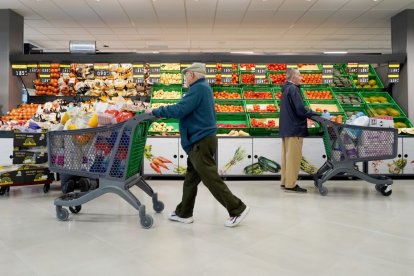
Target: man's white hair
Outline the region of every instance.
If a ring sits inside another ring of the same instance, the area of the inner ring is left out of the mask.
[[[300,73],[298,69],[294,68],[287,68],[286,73],[286,79],[289,81],[291,81],[294,76],[296,76],[300,75]]]
[[[197,80],[205,77],[205,74],[198,72],[193,72],[194,75]]]

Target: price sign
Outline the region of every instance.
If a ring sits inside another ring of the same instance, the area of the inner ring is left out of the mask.
[[[39,65],[39,73],[42,74],[50,74],[50,64],[48,63],[42,63],[40,64]]]
[[[99,64],[94,64],[94,72],[95,76],[100,77],[105,77],[110,75],[109,68],[109,64],[105,63],[97,63]]]
[[[221,76],[221,80],[223,84],[231,84],[232,80],[232,75],[230,74],[222,74]]]
[[[266,84],[268,83],[266,75],[261,74],[261,75],[256,74],[255,77],[255,84]]]
[[[206,73],[209,74],[216,74],[217,70],[216,68],[216,64],[206,64]]]
[[[369,73],[369,64],[359,64],[358,67],[358,74],[364,75]]]
[[[133,78],[134,83],[144,83],[145,80],[144,75],[145,74],[135,74],[134,73]]]
[[[396,63],[389,63],[388,68],[388,82],[391,83],[397,83],[399,82],[400,74],[400,64]]]
[[[159,83],[160,79],[160,74],[151,74],[149,78],[149,82],[154,83]]]
[[[266,64],[257,64],[255,68],[255,74],[258,75],[265,75],[267,71],[267,67]]]
[[[158,63],[156,64],[150,64],[150,74],[160,74],[160,64]]]
[[[41,84],[42,83],[46,83],[50,82],[50,73],[48,74],[40,74],[39,76]]]
[[[368,83],[369,79],[368,74],[358,74],[358,82],[362,83],[360,84]]]
[[[38,64],[28,64],[27,67],[28,73],[37,73],[38,66],[36,65]]]
[[[222,67],[221,72],[225,74],[230,74],[234,71],[233,70],[232,64],[222,64]]]
[[[206,79],[207,83],[211,84],[215,84],[216,82],[216,75],[206,75]]]
[[[358,72],[358,63],[348,63],[348,72],[353,74],[357,74]]]
[[[66,74],[70,73],[70,64],[60,64],[60,71],[62,74]]]
[[[144,64],[133,64],[133,73],[134,77],[136,75],[144,74]]]
[[[325,75],[333,75],[334,73],[334,68],[332,64],[326,64],[322,65],[322,74]]]
[[[391,83],[398,83],[399,81],[399,76],[400,78],[399,74],[388,74],[388,82]]]
[[[322,75],[322,79],[324,84],[332,84],[333,82],[333,75]]]
[[[297,69],[298,68],[297,64],[287,64],[287,68],[293,69]]]
[[[28,72],[27,69],[27,65],[17,64],[13,64],[12,67],[12,75],[15,76],[26,76]]]

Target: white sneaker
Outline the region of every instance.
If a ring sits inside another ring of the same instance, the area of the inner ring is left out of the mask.
[[[169,220],[174,221],[175,221],[187,224],[193,223],[194,221],[193,217],[185,218],[184,218],[177,216],[175,212],[172,212],[168,217]]]
[[[250,210],[250,207],[246,206],[246,209],[238,216],[231,217],[227,220],[226,221],[224,225],[227,227],[234,227],[236,226],[246,217]]]

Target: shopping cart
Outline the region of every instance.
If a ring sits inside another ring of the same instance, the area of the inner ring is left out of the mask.
[[[152,119],[152,115],[146,114],[140,114],[127,121],[113,125],[95,128],[65,131],[54,131],[48,132],[49,169],[55,172],[99,180],[99,188],[87,192],[69,193],[54,200],[58,220],[67,221],[70,212],[62,206],[67,206],[72,213],[78,213],[81,209],[81,205],[107,193],[114,193],[118,195],[138,210],[141,224],[143,228],[150,228],[153,223],[152,217],[146,213],[145,208],[129,189],[135,185],[139,187],[152,198],[153,207],[156,212],[161,212],[164,208],[164,204],[158,200],[157,195],[138,173],[141,167],[148,129]]]
[[[364,127],[335,123],[319,116],[312,116],[312,119],[320,123],[324,131],[323,139],[327,160],[319,169],[314,176],[315,186],[321,195],[325,196],[328,192],[327,188],[322,184],[335,176],[341,174],[357,177],[366,181],[374,184],[377,191],[381,192],[382,195],[387,196],[391,195],[393,180],[383,175],[377,176],[370,176],[356,169],[355,162],[362,162],[386,159],[391,159],[397,157],[398,137],[398,131],[392,128]]]

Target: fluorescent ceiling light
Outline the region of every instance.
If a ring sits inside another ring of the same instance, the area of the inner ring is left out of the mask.
[[[322,53],[326,54],[346,54],[349,52],[345,51],[326,51]]]
[[[254,52],[252,51],[232,51],[229,53],[234,54],[254,54]]]

